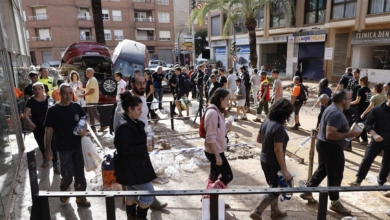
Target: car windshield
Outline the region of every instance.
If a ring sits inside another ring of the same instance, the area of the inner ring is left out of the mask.
[[[128,78],[133,75],[134,71],[137,69],[141,71],[142,74],[144,70],[144,67],[142,63],[131,63],[127,60],[122,59],[119,56],[115,63],[114,69],[114,73],[117,72],[121,72],[123,75],[123,77]]]

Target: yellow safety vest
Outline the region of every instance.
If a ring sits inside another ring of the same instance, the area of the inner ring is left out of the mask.
[[[48,86],[49,91],[46,91],[50,94],[48,95],[51,95],[54,89],[54,79],[51,77],[44,78],[40,77],[39,76],[38,82],[40,82]]]

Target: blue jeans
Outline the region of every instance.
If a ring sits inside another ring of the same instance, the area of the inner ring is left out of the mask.
[[[157,88],[154,90],[156,90],[158,97],[159,104],[159,108],[162,108],[162,104],[163,94],[163,88]]]
[[[154,188],[151,181],[148,183],[137,185],[128,185],[127,188],[128,191],[134,191],[141,190],[145,191],[154,192]],[[139,196],[139,200],[140,203],[144,205],[150,205],[152,204],[154,200],[154,196]],[[138,197],[138,196],[127,196],[125,197],[129,200],[136,200]]]

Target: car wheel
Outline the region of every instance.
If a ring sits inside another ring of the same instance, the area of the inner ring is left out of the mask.
[[[109,78],[104,78],[101,83],[102,93],[105,95],[116,95],[117,91],[117,84],[114,78],[108,77]]]

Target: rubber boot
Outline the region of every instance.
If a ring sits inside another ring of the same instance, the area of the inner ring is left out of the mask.
[[[147,214],[149,208],[143,209],[138,206],[137,207],[137,219],[140,220],[146,220]]]
[[[126,219],[131,220],[137,220],[137,214],[136,209],[137,205],[135,202],[134,204],[130,206],[128,205],[126,205],[126,210],[127,216],[128,218]]]
[[[76,200],[77,205],[78,205],[82,206],[87,207],[91,206],[90,202],[88,201],[86,197],[77,197]]]
[[[254,209],[250,215],[250,218],[256,220],[262,220],[262,218],[261,216],[264,211],[267,207],[271,205],[275,198],[275,196],[269,194],[265,194],[262,199],[257,205],[255,209],[255,211]]]
[[[275,197],[275,198],[271,203],[271,219],[276,219],[287,216],[287,213],[285,212],[283,212],[279,209],[278,204],[279,200],[278,198],[280,197]]]
[[[60,197],[60,201],[63,203],[68,203],[69,201],[69,197]],[[62,189],[59,191],[70,191],[70,188],[66,189],[68,190],[62,190]]]
[[[154,197],[153,203],[149,206],[152,209],[161,210],[165,208],[165,206],[166,208],[168,204],[165,201],[165,203],[158,200],[157,197]]]
[[[225,185],[222,181],[221,182],[219,178],[216,182],[215,180],[214,187],[214,189],[226,189],[228,188],[227,185]],[[227,209],[232,208],[229,206],[231,205],[225,202],[225,208]]]
[[[206,186],[206,190],[213,188],[214,186],[215,181],[210,180],[212,179],[207,179],[206,181],[207,185]],[[202,198],[210,198],[210,195],[203,195]]]

